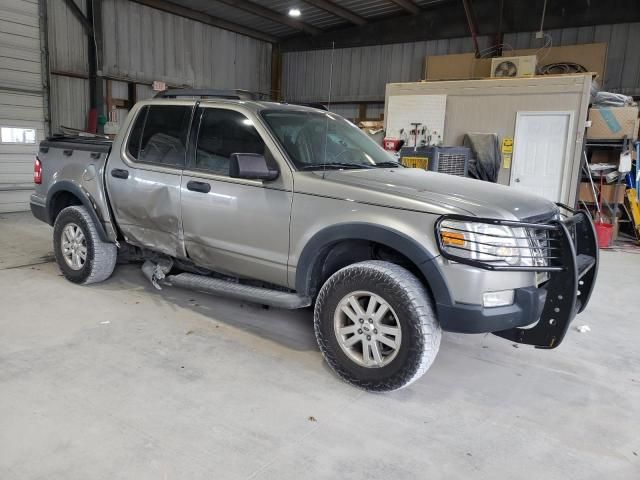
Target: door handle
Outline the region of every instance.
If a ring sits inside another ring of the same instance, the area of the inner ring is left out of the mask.
[[[113,178],[127,179],[129,175],[129,171],[125,169],[120,169],[116,168],[111,170],[111,174]]]
[[[187,189],[191,191],[202,193],[207,193],[210,191],[211,187],[209,183],[196,181],[189,181],[187,184]]]
[[[519,183],[520,181],[519,177],[518,179],[517,177],[515,180],[516,183]]]

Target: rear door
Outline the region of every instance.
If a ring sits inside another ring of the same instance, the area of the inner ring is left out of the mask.
[[[105,174],[108,191],[117,223],[128,243],[177,257],[184,257],[181,228],[180,190],[182,171],[185,165],[188,133],[194,105],[178,101],[177,104],[154,104],[138,107],[137,114],[119,150],[114,150],[110,156]]]
[[[182,179],[182,215],[185,245],[188,257],[198,264],[223,273],[256,279],[280,285],[287,286],[287,266],[289,243],[289,227],[292,197],[292,182],[291,171],[263,126],[253,122],[246,113],[232,105],[222,107],[201,105],[194,119],[192,140],[194,147]],[[280,174],[276,180],[268,182],[231,178],[228,173],[231,153],[260,153],[278,166]]]

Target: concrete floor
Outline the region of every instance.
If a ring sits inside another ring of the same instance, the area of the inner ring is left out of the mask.
[[[108,282],[83,288],[63,280],[51,258],[51,228],[24,214],[3,214],[0,222],[0,479],[296,479],[301,478],[370,479],[437,478],[458,479],[639,479],[640,475],[640,321],[637,311],[640,258],[636,253],[603,252],[599,282],[590,307],[573,325],[590,325],[591,333],[579,333],[573,327],[562,347],[548,352],[515,345],[492,336],[444,335],[439,357],[426,375],[409,388],[390,394],[367,394],[342,383],[327,369],[314,342],[311,312],[271,310],[177,289],[152,290],[136,266],[120,266]]]

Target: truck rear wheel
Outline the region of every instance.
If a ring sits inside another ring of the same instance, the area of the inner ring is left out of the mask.
[[[427,292],[421,282],[409,271],[395,264],[379,261],[366,261],[345,267],[329,278],[322,288],[316,301],[314,316],[314,324],[317,341],[324,357],[333,370],[347,382],[369,391],[391,391],[405,387],[421,377],[430,367],[438,351],[441,338],[441,331]]]
[[[54,251],[57,263],[64,276],[70,281],[80,284],[89,284],[103,281],[110,277],[115,267],[117,255],[117,248],[115,244],[101,241],[92,219],[84,206],[71,206],[62,210],[56,219],[54,226]]]

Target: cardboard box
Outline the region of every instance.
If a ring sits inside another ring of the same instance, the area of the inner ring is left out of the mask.
[[[618,165],[620,156],[620,151],[616,149],[604,149],[602,150],[594,150],[591,155],[590,159],[590,163],[594,164],[598,163],[609,164],[613,164]]]
[[[589,109],[589,119],[591,126],[587,128],[586,139],[610,140],[623,139],[625,136],[631,140],[637,140],[639,124],[637,105],[628,107],[611,107],[599,108],[593,107]]]
[[[483,78],[491,77],[491,58],[481,58],[477,59],[473,53],[466,53],[462,54],[434,55],[426,57],[425,66],[424,78],[428,80],[451,80],[460,79]]]
[[[544,50],[536,49],[503,50],[503,57],[538,55],[538,66],[541,67],[549,64],[563,62],[573,62],[584,66],[588,72],[595,73],[600,79],[604,78],[607,48],[607,43],[593,43],[576,45],[553,47]],[[491,57],[477,59],[473,53],[465,53],[463,54],[433,55],[426,57],[424,79],[432,80],[466,79],[491,77]]]
[[[595,203],[591,186],[589,182],[581,182],[579,190],[579,200],[589,203]],[[606,184],[602,186],[602,193],[598,201],[603,201],[614,205],[614,196],[616,185],[614,184]],[[623,182],[618,188],[617,197],[617,203],[624,203],[625,191],[626,188]],[[600,189],[600,185],[596,183],[595,185],[596,189],[596,196]]]

